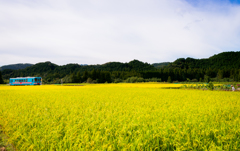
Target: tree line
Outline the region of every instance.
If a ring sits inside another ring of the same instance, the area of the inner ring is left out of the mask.
[[[39,63],[24,69],[18,70],[6,69],[2,71],[3,79],[7,80],[7,79],[16,77],[37,76],[42,77],[44,83],[61,83],[61,81],[68,83],[80,83],[84,82],[93,83],[102,83],[109,82],[107,83],[115,82],[113,83],[124,82],[145,82],[154,81],[158,82],[162,81],[169,82],[181,82],[185,81],[192,82],[202,82],[217,81],[221,82],[230,81],[240,81],[240,63],[238,58],[240,58],[240,52],[224,52],[206,59],[180,58],[175,61],[171,63],[164,63],[159,69],[159,64],[156,68],[153,65],[136,60],[130,61],[129,63],[111,62],[100,65],[91,65],[83,66],[76,64],[69,64],[61,66],[48,62]]]

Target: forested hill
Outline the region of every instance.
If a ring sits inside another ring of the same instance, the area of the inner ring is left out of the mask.
[[[156,68],[158,69],[163,68],[170,64],[170,62],[164,62],[160,63],[153,63],[152,65]]]
[[[44,76],[60,78],[70,74],[80,72],[81,74],[85,71],[90,71],[94,70],[103,71],[110,71],[108,72],[117,71],[135,72],[146,71],[152,71],[156,70],[153,66],[147,63],[143,63],[143,62],[137,60],[133,60],[128,63],[112,62],[106,63],[102,65],[88,65],[70,64],[59,66],[55,64],[50,62],[46,62],[38,63],[34,65],[21,70],[16,70],[6,69],[2,71],[2,72],[4,79],[8,79],[14,77],[18,77],[18,76],[22,77],[27,76]]]
[[[5,65],[1,67],[0,66],[0,71],[7,69],[18,70],[19,69],[23,69],[27,67],[31,66],[34,64],[24,63],[26,64],[20,63],[18,64]]]
[[[100,65],[89,65],[69,64],[61,66],[55,64],[50,62],[44,62],[35,64],[24,69],[14,70],[10,69],[6,69],[2,71],[2,75],[5,80],[16,77],[39,76],[43,78],[44,83],[60,83],[62,78],[65,83],[71,82],[76,83],[82,82],[97,83],[111,82],[136,81],[140,82],[147,81],[172,81],[176,82],[181,81],[193,81],[191,82],[202,81],[209,82],[210,80],[215,81],[240,81],[240,52],[224,52],[213,56],[206,59],[180,58],[175,61],[171,63],[167,62],[163,63],[150,64],[146,63],[136,60],[131,61],[127,63],[115,62],[110,62]],[[136,78],[141,78],[137,80]]]
[[[209,59],[201,59],[185,58],[180,58],[175,61],[167,66],[167,68],[179,68],[183,69],[186,68],[186,69],[190,68],[209,69],[207,68],[218,69],[240,69],[240,51],[236,52],[224,52],[213,56],[208,58]]]

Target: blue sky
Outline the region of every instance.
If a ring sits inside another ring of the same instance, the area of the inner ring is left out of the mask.
[[[228,4],[239,5],[240,4],[240,0],[186,0],[188,3],[194,6],[198,6],[204,4],[205,3],[209,3],[209,2],[217,4]]]
[[[69,63],[90,64],[101,64],[112,61],[127,62],[136,59],[144,62],[153,63],[171,61],[181,57],[206,58],[215,54],[227,51],[240,51],[240,0],[198,0],[123,0],[119,1],[105,0],[88,0],[84,1],[74,0],[60,0],[56,1],[50,0],[0,0],[0,65],[19,63],[35,63],[49,61],[61,65]]]

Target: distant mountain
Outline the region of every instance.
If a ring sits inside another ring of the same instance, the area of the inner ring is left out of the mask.
[[[17,70],[20,69],[26,69],[24,68],[29,67],[33,65],[34,64],[24,63],[26,64],[20,63],[18,64],[5,65],[1,67],[0,66],[0,71],[7,69]]]
[[[171,63],[167,66],[165,67],[170,68],[180,68],[182,69],[187,68],[185,69],[192,68],[197,68],[206,69],[210,68],[215,69],[240,69],[240,51],[236,52],[226,52],[220,53],[216,55],[210,57],[206,59],[202,59],[186,58],[180,58]]]
[[[159,69],[167,66],[167,64],[168,66],[170,62],[163,62],[161,63],[155,63],[151,64],[156,68]]]

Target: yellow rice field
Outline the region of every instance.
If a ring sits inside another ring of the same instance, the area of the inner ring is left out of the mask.
[[[83,86],[5,86],[0,87],[0,124],[9,142],[18,150],[126,150],[240,150],[240,92],[190,90],[172,89],[160,89],[163,87],[170,87],[174,86],[179,87],[180,85],[172,85],[152,83],[148,84],[95,84]]]

